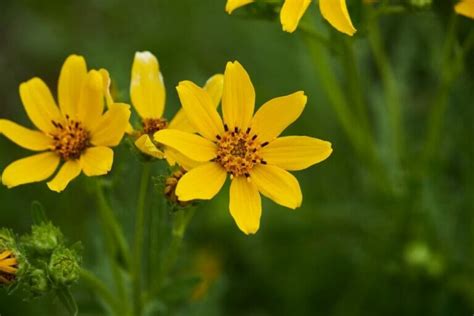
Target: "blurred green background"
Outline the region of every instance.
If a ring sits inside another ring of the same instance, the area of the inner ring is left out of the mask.
[[[335,150],[329,160],[295,175],[300,181],[304,197],[303,207],[292,212],[265,199],[260,231],[254,236],[247,237],[239,231],[228,213],[228,193],[225,189],[212,201],[201,204],[190,226],[176,273],[201,276],[205,280],[188,304],[171,304],[165,315],[470,315],[474,312],[474,127],[474,55],[469,52],[451,86],[434,156],[423,167],[413,162],[419,157],[425,138],[427,121],[438,96],[445,36],[454,2],[436,0],[432,10],[410,10],[405,14],[382,16],[379,31],[393,68],[401,101],[406,145],[398,166],[384,161],[383,168],[396,179],[394,188],[385,188],[365,159],[355,151],[339,124],[300,32],[291,35],[281,31],[279,22],[245,18],[245,12],[231,17],[224,12],[225,0],[170,0],[126,1],[102,0],[65,1],[2,0],[0,6],[0,116],[30,126],[18,95],[18,84],[34,76],[42,77],[55,93],[59,70],[66,57],[73,53],[84,55],[90,68],[107,68],[111,74],[120,100],[129,101],[128,88],[132,61],[135,51],[149,50],[158,57],[167,89],[167,117],[171,118],[179,107],[175,87],[180,80],[188,79],[202,84],[211,74],[223,72],[226,61],[239,60],[249,72],[257,92],[257,105],[273,97],[303,89],[309,98],[304,114],[284,134],[308,135],[331,141]],[[10,190],[0,186],[0,224],[21,233],[28,231],[31,224],[30,205],[33,200],[40,201],[55,224],[59,225],[70,241],[82,241],[84,248],[84,265],[107,279],[95,200],[88,187],[92,182],[82,176],[59,195],[48,190],[44,182]],[[365,35],[363,9],[359,1],[352,1],[350,9],[359,33],[350,42],[354,50],[378,155],[383,158],[389,150],[386,116],[380,113],[384,107],[383,86]],[[110,176],[114,208],[130,237],[133,226],[133,208],[136,202],[141,160],[124,144],[116,152],[114,168]],[[51,297],[24,303],[20,292],[10,296],[0,290],[0,312],[1,316],[32,315],[65,315],[65,310]],[[81,282],[72,288],[80,306],[80,315],[99,315],[103,313],[93,294]],[[0,168],[29,153],[0,136]],[[328,29],[315,5],[307,14],[305,21],[314,21],[321,32],[336,42],[345,36]],[[474,26],[474,21],[459,16],[456,37],[460,42]],[[334,60],[334,71],[343,90],[348,92],[347,77]],[[165,213],[159,227],[149,228],[166,230],[171,216]],[[158,185],[154,190],[154,206],[161,206]],[[157,163],[156,173],[165,168],[163,163]]]

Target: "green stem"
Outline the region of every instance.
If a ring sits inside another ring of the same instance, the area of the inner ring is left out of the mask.
[[[121,266],[120,261],[125,260],[124,254],[128,253],[124,250],[120,251],[121,247],[125,247],[119,240],[125,240],[120,227],[116,220],[112,210],[107,202],[101,182],[96,180],[96,193],[99,206],[99,210],[103,227],[107,253],[108,253],[110,262],[110,267],[112,274],[118,293],[122,311],[126,314],[128,310],[127,296],[124,282],[120,267]]]
[[[151,168],[151,164],[144,163],[140,183],[138,199],[136,212],[135,229],[134,250],[132,270],[134,301],[134,307],[135,315],[141,315],[143,306],[142,293],[142,273],[143,269],[142,264],[145,221],[145,214],[146,194],[147,196]]]
[[[85,269],[80,269],[80,277],[83,282],[85,282],[88,287],[93,290],[95,294],[99,296],[110,310],[114,312],[116,315],[120,315],[121,311],[119,302],[115,299],[113,295],[110,291],[101,280],[97,278],[94,274],[89,271]]]

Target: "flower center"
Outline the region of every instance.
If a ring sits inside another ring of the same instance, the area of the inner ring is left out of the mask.
[[[236,127],[233,131],[229,131],[227,126],[225,125],[225,131],[223,135],[217,135],[218,142],[217,157],[215,161],[222,165],[223,168],[232,176],[240,176],[244,175],[249,178],[250,172],[255,165],[259,163],[266,164],[266,162],[261,158],[260,149],[268,144],[268,142],[261,143],[257,139],[257,135],[250,135],[250,128],[245,132]]]
[[[147,134],[151,136],[158,131],[166,128],[168,124],[166,120],[167,119],[161,118],[156,119],[154,118],[146,118],[142,120],[143,130],[142,134]]]
[[[83,127],[82,123],[71,119],[67,115],[65,125],[54,121],[52,122],[56,129],[52,134],[53,140],[53,151],[57,153],[64,161],[78,159],[86,148],[90,147],[90,133]]]
[[[8,251],[2,251],[4,252],[0,252],[0,284],[8,284],[15,280],[17,269],[17,261],[15,257],[12,252]]]

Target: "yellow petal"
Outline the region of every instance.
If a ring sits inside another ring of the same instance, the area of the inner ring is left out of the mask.
[[[227,0],[226,7],[225,9],[228,14],[231,14],[234,10],[238,8],[254,2],[254,0]]]
[[[180,201],[187,201],[199,199],[207,200],[213,198],[220,190],[225,182],[227,174],[219,164],[214,162],[209,162],[193,169],[188,172],[180,179],[176,188],[176,193]]]
[[[319,0],[320,10],[323,17],[335,28],[339,31],[348,35],[352,36],[356,31],[352,23],[347,7],[345,0]]]
[[[193,134],[181,131],[179,130],[165,129],[155,133],[154,138],[156,141],[172,148],[182,153],[190,159],[200,162],[210,161],[216,157],[217,147],[214,143],[198,135]]]
[[[249,76],[247,72],[238,61],[228,63],[227,64],[224,76],[224,88],[222,100],[222,106],[224,122],[227,124],[230,129],[234,129],[234,127],[238,127],[244,130],[249,126],[254,111],[255,101],[255,91]]]
[[[100,69],[99,71],[102,77],[104,92],[105,98],[106,96],[106,101],[107,107],[110,107],[113,103],[114,105],[114,101],[111,94],[111,79],[109,73],[106,69]]]
[[[253,134],[255,133],[260,141],[270,141],[276,138],[285,129],[299,117],[304,109],[307,99],[304,92],[300,91],[286,96],[275,98],[267,102],[259,108],[254,117],[251,125]]]
[[[0,133],[18,145],[24,148],[35,151],[42,151],[51,147],[52,141],[51,137],[48,136],[42,132],[31,130],[17,124],[11,121],[3,119],[0,119]]]
[[[49,89],[41,79],[37,78],[34,78],[21,84],[19,89],[22,102],[29,118],[34,124],[38,128],[42,131],[48,133],[55,130],[55,128],[51,121],[63,122],[63,118],[57,106]]]
[[[202,162],[198,162],[191,159],[190,159],[173,148],[167,147],[164,150],[166,160],[170,166],[174,166],[176,163],[180,166],[186,170],[190,170],[202,164]]]
[[[224,80],[224,76],[221,74],[217,74],[209,78],[204,87],[204,88],[208,93],[216,108],[217,108],[222,98],[223,92]]]
[[[151,53],[147,51],[143,52],[136,52],[132,68],[132,73],[130,91],[131,98],[133,105],[141,118],[161,118],[164,110],[165,102],[165,89],[162,76],[159,69],[159,64],[157,58]]]
[[[6,250],[1,252],[0,253],[0,260],[4,259],[10,256],[13,253],[10,251]]]
[[[87,74],[87,68],[85,60],[82,56],[74,55],[70,55],[63,64],[60,74],[58,84],[58,100],[60,108],[63,114],[75,117],[76,114],[82,87],[85,81]]]
[[[255,184],[260,192],[265,196],[271,199],[275,202],[283,206],[294,209],[302,205],[302,193],[297,179],[288,172],[278,167],[269,165],[258,165],[251,170],[251,179]]]
[[[95,128],[101,117],[104,109],[104,100],[103,81],[102,76],[98,70],[91,70],[87,75],[81,91],[77,112],[77,119],[85,125],[87,129],[92,130]]]
[[[311,137],[301,136],[280,137],[273,141],[267,146],[263,148],[261,153],[264,159],[268,164],[275,165],[286,170],[300,170],[305,169],[328,158],[332,152],[331,143]]]
[[[230,212],[240,230],[246,234],[254,234],[258,231],[260,224],[260,219],[262,210],[261,207],[261,200],[260,195],[256,186],[252,181],[248,181],[246,177],[236,177],[231,181],[230,192]]]
[[[61,158],[54,153],[50,152],[46,152],[15,161],[6,167],[2,175],[2,183],[9,188],[24,184],[42,181],[51,176],[57,168]]]
[[[145,134],[141,136],[135,141],[135,143],[136,147],[143,153],[147,155],[151,156],[155,158],[161,159],[164,157],[164,153],[159,149],[156,146],[151,139],[149,135]]]
[[[50,190],[57,192],[61,192],[66,188],[70,181],[71,181],[81,174],[81,169],[80,164],[78,160],[71,160],[64,163],[64,164],[60,169],[57,175],[50,181],[47,184]]]
[[[209,94],[202,88],[201,88],[190,81],[181,81],[177,88],[178,94],[183,108],[189,121],[196,131],[197,131],[203,136],[210,140],[215,140],[217,135],[222,134],[224,130],[222,121],[213,103]]]
[[[113,147],[119,144],[128,126],[130,115],[131,114],[129,105],[125,104],[115,103],[110,105],[110,109],[101,117],[95,129],[91,133],[91,144],[98,146],[104,146]]]
[[[195,133],[197,132],[188,119],[184,109],[181,108],[176,114],[169,124],[167,128],[173,129],[177,129],[183,131],[185,131],[191,133]]]
[[[280,13],[280,19],[282,26],[283,30],[291,33],[295,31],[298,25],[300,20],[306,11],[312,0],[285,0]]]
[[[455,12],[461,15],[474,19],[474,0],[463,0],[461,1],[455,5]]]
[[[81,168],[87,176],[97,176],[107,174],[111,170],[113,162],[113,150],[107,147],[101,146],[97,147],[93,147],[89,148],[82,154],[80,158],[80,162]]]

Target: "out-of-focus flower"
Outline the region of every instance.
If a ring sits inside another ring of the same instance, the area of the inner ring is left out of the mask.
[[[319,0],[319,6],[322,16],[336,29],[341,32],[351,36],[356,32],[350,17],[345,0]],[[292,33],[297,29],[300,20],[308,8],[312,0],[284,0],[280,13],[280,20],[284,31]],[[230,14],[236,9],[254,2],[253,0],[228,0],[226,4],[226,11]]]
[[[204,298],[213,284],[219,277],[222,271],[221,262],[220,258],[214,253],[208,250],[200,250],[197,255],[195,261],[195,267],[196,271],[201,279],[201,281],[194,290],[191,298],[196,301]]]
[[[456,4],[454,8],[456,12],[457,13],[464,16],[469,18],[474,19],[474,0],[462,0]]]
[[[175,192],[180,201],[189,201],[197,199],[211,199],[218,193],[224,184],[228,173],[232,181],[230,188],[230,212],[239,228],[246,234],[253,234],[259,230],[261,211],[261,202],[260,193],[282,205],[294,209],[302,204],[302,195],[298,180],[286,170],[301,170],[326,159],[332,152],[331,143],[314,138],[303,136],[278,137],[284,129],[296,120],[303,111],[307,98],[302,91],[286,96],[273,99],[264,104],[253,116],[255,103],[255,92],[248,74],[238,62],[228,62],[224,76],[224,89],[222,102],[223,121],[219,115],[208,94],[201,88],[189,81],[182,81],[177,88],[182,105],[190,122],[200,135],[172,129],[161,130],[155,134],[155,140],[173,148],[201,164],[187,172],[179,181]]]
[[[41,153],[15,161],[5,168],[2,175],[2,183],[10,188],[24,184],[42,181],[47,179],[53,175],[61,162],[65,162],[54,178],[46,184],[51,190],[59,192],[65,189],[70,181],[77,177],[82,172],[88,176],[97,176],[106,174],[111,170],[113,162],[113,152],[111,148],[119,144],[127,126],[130,114],[129,106],[125,104],[114,103],[109,105],[109,109],[104,113],[104,98],[109,94],[104,88],[103,72],[96,70],[87,71],[86,62],[82,56],[72,55],[66,59],[60,74],[58,88],[58,107],[49,89],[41,79],[36,77],[20,85],[20,95],[27,115],[39,131],[29,129],[8,120],[0,119],[0,132],[21,147]]]
[[[157,58],[151,52],[136,52],[132,68],[130,92],[132,104],[142,121],[142,126],[140,130],[136,131],[137,137],[135,144],[140,151],[155,158],[166,158],[171,166],[177,162],[183,167],[187,169],[193,167],[195,163],[171,148],[164,147],[162,151],[153,141],[153,134],[158,131],[167,128],[177,129],[191,132],[195,131],[189,123],[183,111],[179,111],[173,119],[168,123],[163,114],[165,107],[165,87]],[[204,88],[211,95],[215,108],[220,102],[222,94],[223,77],[220,73],[211,77],[207,82]]]

